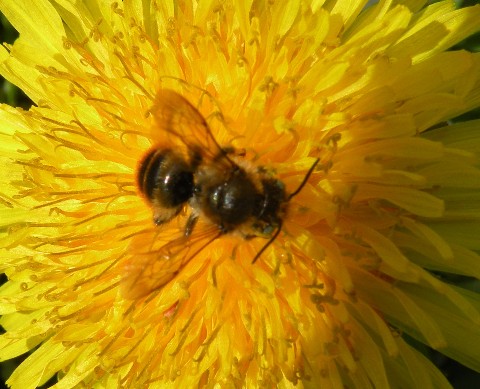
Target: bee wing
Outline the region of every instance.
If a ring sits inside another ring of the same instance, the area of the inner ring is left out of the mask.
[[[169,89],[160,89],[155,98],[154,104],[150,110],[154,117],[158,126],[175,139],[176,142],[183,143],[190,150],[196,152],[200,155],[213,161],[231,163],[226,153],[217,142],[212,133],[205,119],[202,115],[189,101],[179,94]]]
[[[196,226],[191,235],[187,236],[182,232],[167,243],[161,244],[159,248],[154,245],[149,249],[137,252],[128,260],[124,268],[124,274],[121,286],[121,291],[124,297],[131,299],[135,299],[140,298],[162,287],[170,281],[182,270],[185,265],[222,234],[215,225]],[[145,243],[145,239],[142,239],[142,247]],[[141,242],[136,242],[137,247]]]

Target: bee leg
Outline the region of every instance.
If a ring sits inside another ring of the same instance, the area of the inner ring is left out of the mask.
[[[279,222],[277,228],[271,237],[267,242],[260,250],[255,256],[253,260],[252,259],[252,264],[254,264],[268,247],[269,246],[273,243],[280,233],[282,228],[282,220],[279,220]]]
[[[246,150],[245,148],[237,149],[232,146],[227,146],[222,148],[222,154],[227,155],[233,155],[239,157],[244,157],[246,154]]]
[[[198,220],[198,215],[191,214],[187,221],[187,222],[185,226],[184,236],[187,237],[189,237],[193,231],[194,228]]]

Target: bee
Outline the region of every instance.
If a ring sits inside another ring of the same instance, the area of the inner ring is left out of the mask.
[[[306,174],[303,181],[294,192],[287,194],[284,183],[262,167],[254,168],[241,160],[243,154],[230,147],[222,147],[218,144],[202,114],[186,99],[175,91],[162,88],[157,94],[151,111],[163,142],[153,146],[139,162],[136,174],[138,191],[152,209],[154,225],[161,226],[170,222],[180,214],[188,214],[182,233],[142,257],[138,255],[127,265],[125,291],[132,297],[139,297],[160,288],[174,278],[189,261],[208,245],[225,234],[238,233],[245,239],[260,237],[267,238],[266,242],[251,260],[253,265],[266,249],[279,236],[289,201],[302,189],[318,163],[318,158]]]

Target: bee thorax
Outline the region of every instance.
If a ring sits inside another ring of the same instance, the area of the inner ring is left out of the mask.
[[[239,168],[231,172],[230,176],[226,179],[218,180],[207,180],[208,175],[203,176],[203,182],[199,182],[200,191],[198,199],[206,216],[221,228],[224,232],[229,232],[249,219],[253,214],[255,210],[255,206],[260,196],[254,184],[243,169]]]

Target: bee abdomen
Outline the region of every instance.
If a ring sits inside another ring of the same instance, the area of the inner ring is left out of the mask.
[[[180,206],[186,202],[193,194],[194,182],[193,173],[190,168],[184,160],[170,149],[155,149],[148,153],[139,166],[137,179],[139,188],[146,198],[152,203],[156,202],[167,208],[175,208]]]

